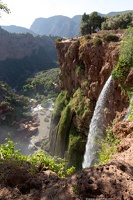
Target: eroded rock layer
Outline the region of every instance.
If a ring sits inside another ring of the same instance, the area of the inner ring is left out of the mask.
[[[117,42],[112,41],[108,42],[102,38],[102,34],[98,36],[94,34],[88,39],[84,37],[57,42],[56,46],[58,53],[58,58],[60,66],[60,80],[62,92],[62,95],[65,90],[65,97],[66,101],[62,105],[61,110],[55,109],[53,116],[50,137],[50,152],[54,155],[58,155],[62,157],[66,157],[70,162],[70,163],[80,167],[82,162],[89,128],[90,121],[92,117],[95,106],[100,93],[104,85],[111,74],[113,69],[116,65],[118,61],[119,55],[119,50],[120,44],[122,40],[123,34],[117,33]],[[117,112],[121,112],[128,107],[128,97],[122,91],[118,83],[114,81],[112,85],[111,92],[107,100],[107,104],[104,109],[105,117],[105,122],[104,126],[106,127],[111,124],[116,115]],[[61,104],[61,100],[60,102],[58,98],[55,107]],[[69,112],[65,111],[66,107],[69,108]]]

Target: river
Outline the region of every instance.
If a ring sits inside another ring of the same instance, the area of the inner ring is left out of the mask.
[[[12,127],[2,126],[0,128],[0,144],[6,143],[5,142],[5,138],[7,138],[7,137],[12,140],[15,144],[15,149],[20,149],[23,155],[27,155],[32,154],[38,151],[45,150],[47,151],[48,149],[48,142],[50,127],[51,117],[53,109],[53,102],[50,98],[47,102],[47,106],[44,108],[39,104],[34,108],[32,109],[32,113],[37,113],[40,120],[40,123],[38,127],[38,131],[36,133],[32,134],[28,134],[27,131],[18,132],[17,130]]]

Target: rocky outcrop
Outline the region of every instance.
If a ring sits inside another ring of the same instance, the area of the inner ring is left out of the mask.
[[[21,200],[65,200],[85,200],[89,198],[109,198],[115,200],[133,200],[133,145],[131,145],[129,149],[124,152],[118,153],[108,164],[95,167],[87,168],[79,172],[68,178],[59,178],[56,173],[52,172],[51,170],[41,171],[34,175],[28,172],[26,166],[23,166],[19,169],[11,165],[4,165],[0,164],[0,178],[1,176],[0,183],[1,184],[0,191],[0,199],[5,200],[10,200],[14,199]],[[3,175],[5,175],[6,178],[3,178]]]
[[[61,133],[59,134],[60,125],[64,123],[61,121],[62,117],[61,112],[58,119],[51,128],[50,141],[51,141],[50,150],[53,144],[58,147],[53,151],[51,151],[53,155],[58,154],[64,157],[67,153],[69,158],[72,153],[76,157],[81,154],[78,148],[78,153],[77,153],[73,143],[70,154],[70,137],[73,127],[74,127],[76,133],[80,138],[80,144],[82,144],[81,150],[82,154],[83,154],[87,138],[90,121],[92,117],[95,106],[100,93],[104,85],[111,74],[113,69],[116,65],[118,61],[119,55],[119,48],[123,33],[121,34],[117,33],[117,42],[108,42],[102,38],[103,32],[101,32],[99,37],[95,34],[91,36],[91,40],[84,37],[77,38],[58,42],[56,46],[58,53],[58,57],[61,71],[60,74],[61,89],[64,91],[67,91],[67,96],[68,102],[64,106],[63,110],[67,106],[69,106],[71,110],[71,117],[67,134],[67,140],[60,140]],[[104,110],[105,116],[105,126],[110,125],[115,117],[117,112],[122,112],[128,105],[128,98],[122,91],[118,83],[114,81],[113,83],[112,90],[107,101],[107,109],[106,106]],[[60,141],[68,141],[64,152],[59,153],[60,151],[60,144],[65,145]],[[80,91],[82,95],[76,95]],[[79,162],[82,163],[82,157]],[[100,39],[100,43],[96,42]],[[54,144],[58,141],[58,145]],[[129,80],[130,75],[129,73],[128,80]],[[68,126],[66,123],[64,126]],[[56,140],[54,139],[56,134]],[[55,122],[54,116],[53,121]],[[62,136],[63,134],[63,129],[62,130]]]

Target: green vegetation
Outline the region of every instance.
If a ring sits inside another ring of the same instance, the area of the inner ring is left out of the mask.
[[[62,41],[62,38],[58,38],[55,40],[55,44],[57,44]]]
[[[54,68],[56,69],[53,69],[42,71],[38,73],[33,77],[32,78],[28,78],[26,82],[27,82],[27,84],[23,86],[24,91],[25,95],[27,95],[31,97],[41,101],[43,105],[44,103],[45,105],[46,98],[56,98],[59,92],[58,93],[59,79],[59,68]]]
[[[68,149],[65,154],[66,161],[67,159],[68,161],[69,166],[73,166],[72,165],[76,166],[76,170],[80,170],[81,168],[81,164],[82,162],[85,149],[85,147],[86,141],[82,139],[75,127],[72,127],[69,133],[69,136]]]
[[[90,34],[96,32],[97,29],[101,29],[101,24],[104,20],[104,18],[99,15],[98,14],[97,12],[93,12],[89,15],[85,13],[83,14],[81,22],[81,26],[80,31],[82,36],[83,35]]]
[[[102,41],[101,38],[97,37],[96,36],[93,40],[94,47],[95,45],[97,47],[102,45]]]
[[[85,98],[84,91],[80,88],[78,88],[75,92],[73,96],[73,98],[69,99],[66,101],[67,92],[63,91],[64,92],[61,92],[56,101],[52,120],[55,122],[56,120],[57,136],[57,140],[56,145],[55,152],[62,157],[65,157],[68,162],[69,167],[70,166],[74,165],[77,169],[81,169],[81,165],[83,157],[85,145],[86,141],[82,138],[81,137],[80,133],[87,132],[88,132],[88,126],[85,127],[86,121],[84,120],[89,119],[90,110],[89,112],[89,106],[90,102],[88,98]],[[74,124],[72,119],[74,116],[76,124]],[[57,119],[58,116],[58,121]],[[84,129],[83,127],[84,124]]]
[[[64,152],[66,151],[68,143],[69,131],[71,126],[72,114],[71,109],[69,105],[67,105],[63,110],[61,114],[61,115],[58,126],[58,130],[57,141],[60,153],[58,154],[62,157],[64,157]]]
[[[27,170],[32,173],[36,174],[37,172],[41,170],[45,170],[49,169],[57,173],[59,175],[57,176],[63,177],[68,176],[74,173],[75,169],[74,167],[68,168],[67,169],[67,165],[66,161],[60,158],[56,157],[51,157],[45,153],[41,152],[33,154],[34,155],[25,156],[21,154],[20,150],[15,150],[15,146],[12,140],[7,139],[7,142],[4,144],[0,145],[0,163],[6,163],[4,164],[10,163],[12,166],[17,167],[18,170],[22,168],[23,166],[27,166]]]
[[[83,63],[81,64],[76,66],[76,73],[78,77],[85,69],[85,64]],[[81,55],[80,54],[80,56],[81,56]]]
[[[19,59],[14,57],[15,58],[10,58],[3,60],[0,61],[0,79],[8,84],[13,88],[14,88],[18,91],[22,90],[24,84],[25,85],[26,84],[26,80],[30,77],[32,77],[37,73],[44,70],[47,70],[58,67],[57,60],[57,52],[55,48],[54,39],[55,41],[56,37],[41,36],[33,37],[27,34],[22,34],[8,33],[7,39],[8,41],[8,39],[12,41],[12,47],[10,44],[8,48],[12,50],[14,55],[15,55],[15,49],[19,49],[18,51],[26,52],[27,50],[27,55],[26,55]],[[28,55],[29,50],[31,51],[32,49],[32,54]],[[16,45],[18,46],[13,46]]]
[[[87,97],[86,99],[83,91],[81,88],[78,88],[75,92],[72,99],[70,101],[69,105],[71,106],[71,110],[76,114],[76,116],[79,120],[80,121],[84,121],[84,119],[88,116],[89,116],[90,109],[89,111],[90,100]],[[80,122],[77,127],[77,128],[81,129],[79,128],[80,126]]]
[[[86,141],[82,138],[81,137],[81,133],[87,134],[85,133],[88,132],[88,126],[85,126],[86,122],[85,120],[88,119],[89,121],[89,113],[90,115],[89,106],[90,102],[88,98],[85,98],[84,91],[80,88],[78,88],[73,95],[73,98],[69,98],[69,96],[67,92],[66,91],[62,91],[58,96],[56,100],[55,105],[54,111],[52,117],[52,124],[54,124],[54,131],[55,129],[57,135],[56,138],[56,142],[54,151],[55,155],[59,155],[66,158],[69,167],[73,165],[77,170],[81,169],[82,166],[81,166],[83,158],[84,150]],[[71,119],[75,118],[75,123],[74,125],[74,121]]]
[[[99,157],[99,159],[98,164],[95,165],[101,165],[105,164],[111,159],[112,155],[116,153],[117,151],[117,146],[120,141],[121,140],[119,140],[114,137],[112,132],[110,128],[106,130],[107,134],[106,138],[101,141],[99,145],[100,146],[100,150],[98,151]]]
[[[29,100],[28,98],[23,96],[24,95],[19,95],[15,93],[14,92],[6,83],[0,82],[0,114],[6,117],[4,121],[3,122],[3,118],[0,118],[0,124],[3,123],[10,124],[14,121],[17,121],[24,117],[31,117],[29,116],[31,115],[27,114],[29,110]]]
[[[91,39],[91,35],[90,34],[86,34],[88,35],[85,35],[85,39],[87,40]]]
[[[97,32],[97,30],[113,30],[122,29],[126,29],[133,26],[133,12],[129,12],[118,14],[114,16],[108,16],[102,17],[96,12],[92,12],[90,15],[85,13],[82,16],[81,27],[80,29],[81,35],[91,34],[92,33]]]
[[[129,91],[133,91],[133,86],[131,85],[126,86],[126,83],[124,86],[124,81],[130,72],[131,69],[132,71],[133,65],[133,28],[129,28],[127,31],[123,41],[121,44],[120,49],[120,54],[118,63],[114,70],[113,69],[112,75],[114,79],[119,81],[122,87],[124,88]],[[127,89],[126,88],[127,86]]]
[[[127,29],[130,25],[132,28],[133,24],[133,12],[128,12],[126,13],[118,14],[114,16],[109,16],[105,17],[105,21],[102,24],[102,29],[105,30],[112,30],[123,29]]]
[[[103,36],[103,40],[109,42],[113,41],[114,42],[118,42],[119,41],[119,37],[117,35],[113,34],[106,34],[104,35]]]
[[[67,139],[67,134],[69,130],[70,125],[72,116],[71,110],[69,105],[67,105],[62,112],[61,115],[59,126],[58,130],[58,134],[61,136],[63,133],[64,143]]]
[[[56,117],[60,118],[61,114],[61,113],[68,103],[67,96],[67,91],[62,91],[58,96],[55,103],[54,108],[53,116],[51,117],[56,118]]]
[[[128,120],[131,121],[133,120],[133,102],[130,102],[130,111],[128,116]]]

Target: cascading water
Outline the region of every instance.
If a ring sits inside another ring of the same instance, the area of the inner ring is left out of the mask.
[[[128,118],[131,113],[131,109],[133,105],[133,95],[132,95],[130,100],[130,104],[127,110],[127,112],[124,118],[124,120],[128,120]]]
[[[98,158],[98,154],[97,152],[99,148],[98,144],[101,138],[102,139],[104,137],[105,125],[105,112],[109,105],[109,100],[108,102],[109,97],[112,93],[113,81],[111,75],[105,84],[100,95],[99,96],[94,112],[90,125],[89,131],[88,138],[86,146],[86,152],[85,152],[83,164],[82,163],[83,168],[92,166],[96,163]]]

